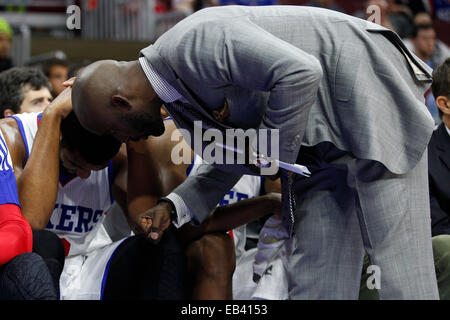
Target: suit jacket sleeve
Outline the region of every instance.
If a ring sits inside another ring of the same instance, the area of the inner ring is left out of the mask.
[[[228,191],[238,182],[242,175],[225,172],[208,164],[203,164],[199,166],[196,174],[189,177],[170,194],[168,195],[169,199],[173,193],[179,196],[185,203],[176,205],[176,209],[178,217],[188,214],[192,216],[194,224],[198,224],[204,221]],[[178,223],[177,228],[183,223]],[[180,210],[189,212],[179,212]]]

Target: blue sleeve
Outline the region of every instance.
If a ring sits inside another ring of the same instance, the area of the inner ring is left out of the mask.
[[[20,206],[18,196],[16,180],[13,172],[12,165],[8,159],[8,149],[2,135],[0,133],[0,205],[5,204],[15,204]]]

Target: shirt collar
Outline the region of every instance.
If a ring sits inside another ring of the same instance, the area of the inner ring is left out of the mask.
[[[167,82],[147,60],[145,57],[140,57],[139,60],[140,64],[150,83],[153,88],[158,96],[166,103],[171,103],[177,100],[184,100],[180,93]]]

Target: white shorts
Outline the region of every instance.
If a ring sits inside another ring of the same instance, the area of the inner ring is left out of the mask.
[[[101,300],[109,269],[109,265],[117,249],[128,237],[97,249],[84,255],[79,255],[71,256],[66,258],[64,268],[60,278],[60,300]]]

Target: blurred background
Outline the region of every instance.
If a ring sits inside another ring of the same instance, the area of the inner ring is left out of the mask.
[[[150,44],[160,35],[179,21],[196,11],[206,7],[237,4],[242,5],[308,5],[328,8],[363,18],[367,18],[366,8],[371,5],[377,5],[380,9],[381,17],[380,24],[396,31],[419,57],[434,68],[450,55],[450,0],[286,0],[0,0],[0,71],[14,67],[30,66],[42,69],[52,84],[55,95],[59,90],[54,87],[80,70],[84,65],[100,59],[133,60],[137,59],[139,51]],[[69,10],[74,5],[81,10]],[[76,26],[78,21],[80,28],[73,28],[67,25]],[[430,97],[430,104],[434,100]]]

